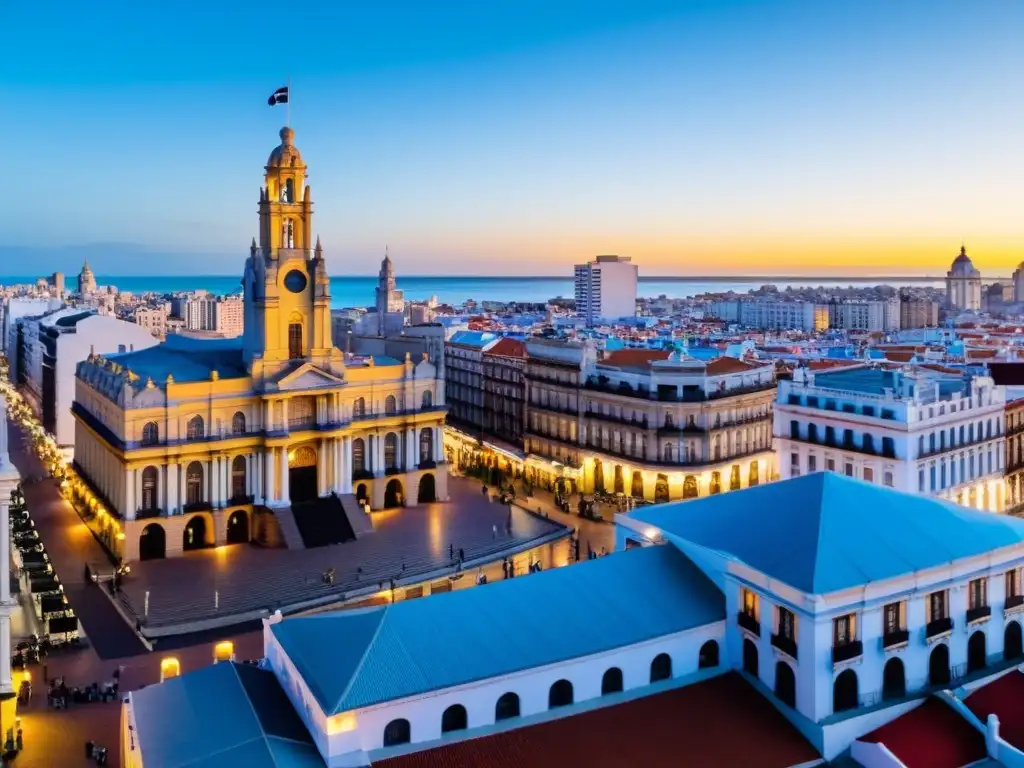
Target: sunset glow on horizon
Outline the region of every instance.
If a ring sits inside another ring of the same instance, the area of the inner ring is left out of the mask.
[[[148,10],[117,0],[99,9],[67,3],[59,14],[24,3],[6,11],[12,28],[45,29],[46,34],[12,39],[0,96],[11,108],[8,144],[33,163],[18,193],[5,202],[4,272],[31,253],[46,252],[66,271],[80,263],[79,249],[105,242],[118,247],[89,252],[97,274],[166,273],[171,253],[175,272],[235,274],[256,230],[256,202],[263,167],[286,113],[265,103],[270,91],[292,78],[294,139],[309,167],[317,228],[334,273],[370,274],[387,244],[401,274],[568,275],[572,265],[602,252],[629,255],[646,275],[943,275],[963,244],[984,276],[1008,276],[1024,258],[1024,44],[1024,3],[909,0],[829,3],[724,1],[558,4],[527,0],[484,7],[399,2],[392,8],[313,1],[288,13],[304,37],[297,51],[274,41],[279,4],[256,0],[241,7]],[[123,254],[133,251],[163,255],[132,264]]]

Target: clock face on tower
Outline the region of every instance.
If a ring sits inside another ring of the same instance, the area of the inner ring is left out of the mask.
[[[293,293],[300,293],[306,288],[307,282],[306,276],[300,270],[292,270],[286,274],[284,281],[284,285],[286,289]]]

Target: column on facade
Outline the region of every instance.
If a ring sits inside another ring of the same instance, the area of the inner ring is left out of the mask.
[[[173,461],[168,463],[167,468],[166,491],[166,499],[165,514],[174,514],[177,510],[179,503],[179,485],[178,476],[179,464]]]
[[[433,445],[434,461],[439,463],[443,461],[444,456],[443,447],[443,433],[441,427],[433,427]]]
[[[415,428],[407,428],[404,433],[405,455],[405,470],[410,471],[416,468],[417,464],[414,448],[415,444]]]
[[[270,431],[272,428],[272,404],[270,400],[264,400],[262,404],[263,405],[262,412],[262,426],[264,431]]]
[[[264,447],[263,458],[262,485],[258,495],[262,497],[264,504],[271,504],[277,499],[274,490],[274,473],[273,461],[274,449],[271,447]]]
[[[384,452],[384,436],[379,434],[375,436],[375,474],[382,476],[385,474]]]
[[[325,496],[327,485],[327,442],[325,438],[321,438],[319,442],[317,454],[317,492],[320,497]],[[317,404],[318,420],[320,415],[322,398],[317,398]]]
[[[281,474],[280,481],[280,498],[283,503],[288,503],[290,499],[288,461],[288,452],[287,447],[280,448],[280,470]]]
[[[281,427],[282,431],[289,431],[288,403],[288,399],[282,399],[282,422]],[[287,458],[284,460],[287,461]],[[285,466],[287,467],[287,463]]]
[[[125,519],[130,520],[135,519],[136,508],[135,495],[135,477],[137,470],[133,469],[129,469],[125,471],[126,504],[122,511]]]
[[[335,437],[332,441],[332,490],[339,494],[343,493],[342,463],[343,445],[342,438]]]
[[[352,493],[352,436],[346,436],[343,440],[342,477],[343,483],[344,493]]]

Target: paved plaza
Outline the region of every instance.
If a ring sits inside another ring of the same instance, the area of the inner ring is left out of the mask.
[[[285,611],[314,602],[330,603],[386,589],[393,578],[397,584],[410,584],[455,570],[449,548],[462,549],[467,568],[501,559],[511,553],[537,547],[570,534],[565,526],[512,507],[512,535],[506,532],[510,509],[482,495],[479,486],[454,481],[449,502],[422,505],[372,514],[376,532],[343,544],[304,550],[264,549],[243,544],[187,553],[181,557],[135,563],[123,583],[121,597],[127,612],[141,620],[146,636],[156,636],[168,630],[187,631],[198,622],[226,617],[251,617],[259,612],[270,613],[279,608]],[[326,584],[322,575],[330,568],[335,568],[334,584]],[[144,613],[148,591],[148,616]]]
[[[240,545],[193,553],[181,559],[149,562],[136,567],[126,585],[130,600],[150,589],[151,611],[175,595],[186,595],[185,605],[212,605],[212,589],[219,589],[223,601],[231,598],[233,588],[254,592],[264,605],[278,578],[266,566],[267,558],[288,561],[292,580],[311,594],[323,594],[322,573],[329,565],[337,568],[336,588],[356,571],[356,558],[380,558],[381,566],[373,573],[386,573],[405,559],[408,574],[449,568],[448,547],[463,548],[468,562],[491,560],[482,569],[492,581],[501,577],[502,550],[525,549],[513,558],[517,574],[525,574],[530,560],[536,558],[550,568],[570,561],[568,529],[578,528],[584,552],[589,541],[596,551],[613,544],[613,527],[562,514],[541,494],[523,504],[549,517],[548,521],[514,508],[512,538],[504,534],[509,508],[484,499],[478,482],[452,478],[450,484],[451,502],[374,514],[378,532],[360,541],[314,550],[266,550]],[[230,638],[240,660],[262,656],[262,636],[257,622],[156,640],[151,654],[100,587],[84,582],[84,565],[109,567],[107,556],[52,481],[26,482],[24,488],[30,511],[89,642],[86,648],[47,657],[46,671],[49,678],[63,676],[70,687],[111,680],[114,669],[121,667],[121,692],[158,682],[160,660],[170,654],[178,659],[184,673],[210,664],[216,642]],[[17,763],[25,768],[92,766],[84,756],[83,743],[90,738],[109,748],[109,765],[120,765],[119,703],[82,704],[62,712],[46,708],[42,665],[30,668],[35,692],[30,704],[20,707],[26,746]],[[42,467],[21,442],[19,430],[11,428],[11,456],[24,478],[43,474]],[[357,584],[375,578],[366,567]],[[472,577],[456,582],[456,589],[473,583]],[[313,555],[330,560],[330,565],[310,560]],[[229,573],[241,574],[235,581]]]

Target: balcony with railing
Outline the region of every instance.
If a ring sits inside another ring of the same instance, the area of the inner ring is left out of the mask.
[[[970,608],[966,611],[966,619],[968,624],[974,623],[990,617],[991,615],[991,607],[987,605]]]
[[[952,632],[953,626],[953,622],[950,616],[933,620],[927,623],[925,630],[926,639],[932,640]]]
[[[1004,612],[1009,612],[1024,607],[1024,595],[1013,595],[1005,598],[1004,605]]]
[[[891,649],[903,646],[909,644],[909,631],[905,629],[902,629],[884,633],[881,640],[883,650]]]
[[[776,633],[771,636],[771,642],[772,646],[794,659],[798,659],[798,651],[795,639],[781,634]]]
[[[833,664],[837,664],[855,659],[863,655],[863,646],[862,641],[857,640],[850,641],[834,645],[832,653],[833,660]]]
[[[739,612],[737,615],[737,624],[742,628],[760,637],[761,633],[760,623],[755,617],[745,612]]]

